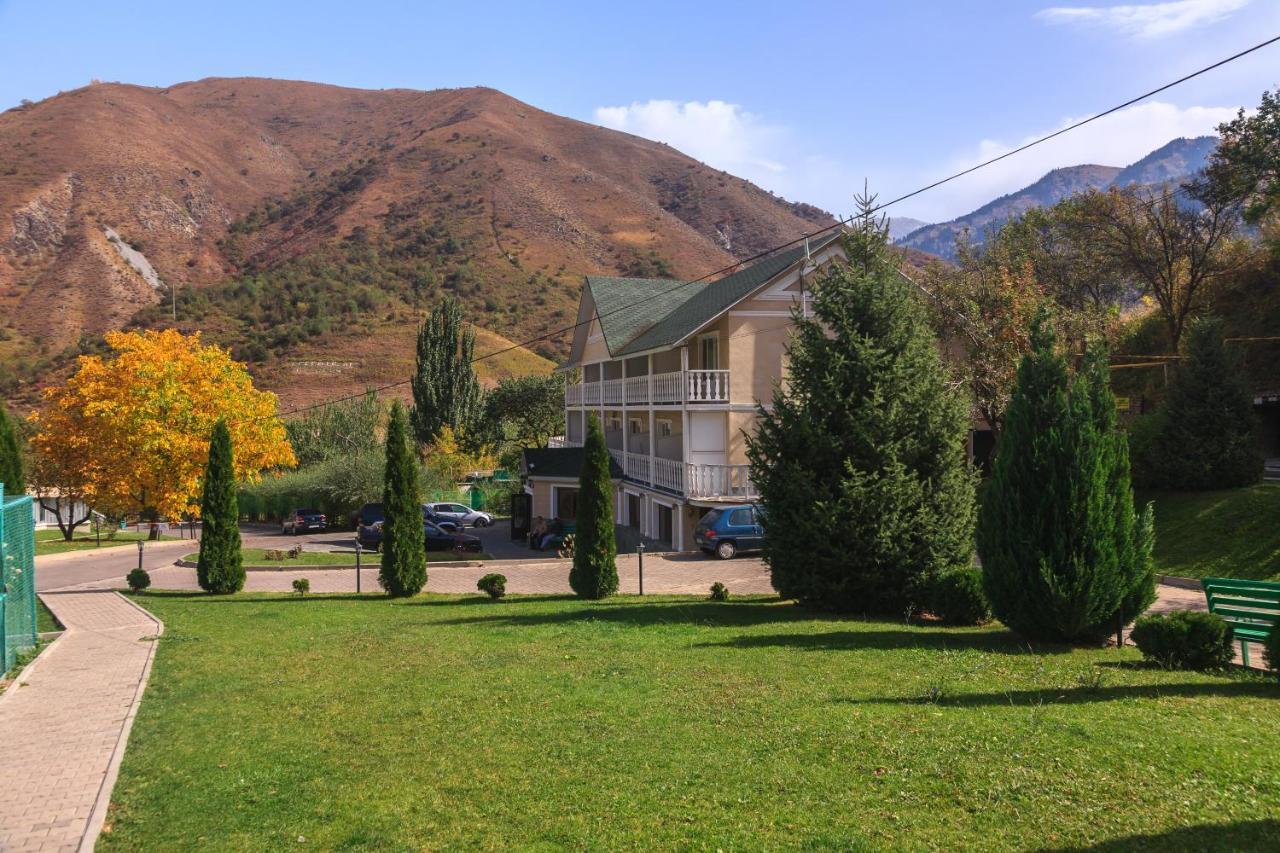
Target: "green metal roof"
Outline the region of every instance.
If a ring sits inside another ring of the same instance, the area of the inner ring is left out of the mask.
[[[613,357],[620,357],[674,345],[804,257],[805,247],[800,245],[757,262],[737,272],[713,281],[687,282],[669,279],[647,279],[589,276],[586,280],[600,320],[606,346]],[[834,231],[810,241],[809,250],[814,253],[837,239],[840,233]]]
[[[524,471],[528,476],[535,476],[579,479],[585,458],[585,449],[580,447],[561,447],[563,448],[524,449]],[[610,471],[612,479],[621,479],[624,474],[614,459],[610,455]]]

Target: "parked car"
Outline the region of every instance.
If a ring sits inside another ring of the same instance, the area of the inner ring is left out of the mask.
[[[713,554],[722,559],[730,559],[740,551],[760,549],[763,545],[763,529],[759,508],[755,505],[735,505],[710,510],[700,520],[695,528],[694,537],[699,548],[709,555]]]
[[[357,515],[356,522],[356,537],[362,548],[376,551],[380,547],[383,535],[382,527],[385,517],[382,503],[368,503],[363,506]],[[424,505],[423,509],[424,531],[429,524],[441,532],[453,536],[458,535],[458,526],[455,522],[438,517]],[[475,539],[477,547],[469,550],[480,551],[479,540]]]
[[[327,519],[325,515],[314,509],[297,509],[283,515],[281,533],[295,535],[300,531],[316,530],[322,531],[327,529]]]
[[[424,530],[427,550],[457,550],[471,552],[480,552],[482,548],[481,540],[474,535],[447,531],[430,522],[424,522]]]
[[[464,505],[456,503],[435,503],[426,505],[440,517],[451,520],[464,527],[469,526],[479,527],[488,526],[493,523],[493,517],[488,513],[472,509]]]

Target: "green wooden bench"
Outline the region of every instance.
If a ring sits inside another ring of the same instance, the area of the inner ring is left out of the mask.
[[[1205,592],[1209,611],[1223,618],[1232,628],[1234,637],[1241,642],[1242,659],[1245,666],[1249,666],[1249,643],[1263,643],[1280,622],[1280,583],[1226,578],[1202,578],[1201,583]]]

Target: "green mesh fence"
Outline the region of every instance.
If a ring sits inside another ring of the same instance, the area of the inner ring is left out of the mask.
[[[6,500],[0,483],[0,559],[3,565],[3,592],[0,596],[0,610],[3,614],[4,631],[3,642],[4,671],[12,669],[19,654],[35,646],[37,641],[34,557],[35,549],[32,499],[27,495]]]

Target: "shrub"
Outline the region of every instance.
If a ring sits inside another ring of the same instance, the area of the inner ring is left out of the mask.
[[[149,574],[144,570],[140,568],[135,568],[129,572],[126,577],[126,581],[131,591],[135,592],[140,592],[150,587],[151,581]]]
[[[485,575],[477,581],[477,589],[486,593],[493,599],[501,599],[505,594],[506,577],[498,573],[490,573]]]
[[[715,582],[710,588],[710,600],[715,601],[727,601],[729,598],[729,590],[722,582]]]
[[[1115,401],[1110,390],[1106,351],[1092,346],[1073,380],[1065,357],[1058,351],[1048,315],[1041,313],[1031,327],[1031,348],[1019,367],[990,481],[986,484],[977,533],[985,589],[995,616],[1016,633],[1034,640],[1097,643],[1144,611],[1155,595],[1153,560],[1154,529],[1151,508],[1135,514],[1126,436],[1115,428]]]
[[[1131,638],[1146,658],[1155,661],[1165,668],[1192,669],[1220,669],[1232,662],[1234,651],[1230,626],[1217,615],[1199,611],[1178,611],[1165,615],[1152,615],[1139,618],[1132,629]]]
[[[310,591],[309,579],[305,578],[297,578],[292,581],[292,587],[295,592],[296,593],[301,596],[308,594]]]
[[[979,625],[991,620],[991,607],[983,585],[982,570],[975,565],[943,572],[936,580],[931,591],[931,611],[945,623],[956,625]]]

